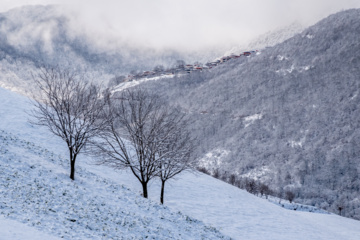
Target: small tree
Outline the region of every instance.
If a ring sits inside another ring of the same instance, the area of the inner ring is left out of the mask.
[[[217,167],[213,172],[212,176],[215,178],[219,179],[220,177],[220,171]]]
[[[57,68],[41,68],[39,72],[32,76],[40,92],[34,94],[34,99],[33,103],[35,108],[31,113],[35,120],[30,121],[34,124],[47,127],[54,135],[58,136],[65,141],[69,150],[70,168],[70,179],[75,180],[75,163],[78,155],[89,140],[93,137],[99,134],[100,130],[106,120],[107,119],[99,120],[102,113],[102,110],[105,105],[105,101],[101,94],[99,86],[88,82],[84,79],[84,75],[80,75],[70,71]]]
[[[204,167],[197,167],[197,171],[201,172],[205,174],[210,175],[210,174],[209,170]]]
[[[255,181],[254,179],[246,179],[245,182],[245,187],[246,191],[255,195],[257,195],[258,191],[258,186]]]
[[[231,174],[229,178],[229,183],[233,185],[235,185],[235,184],[237,180],[237,178],[235,174]]]
[[[156,135],[156,139],[153,143],[155,151],[155,156],[159,165],[159,170],[158,175],[162,183],[161,188],[160,201],[162,205],[164,202],[164,190],[166,181],[174,177],[184,171],[184,170],[193,169],[194,158],[193,154],[196,146],[195,139],[191,138],[190,133],[187,129],[188,122],[184,121],[185,114],[178,109],[174,108],[165,111],[165,117],[159,125],[159,130]]]
[[[292,191],[288,190],[285,192],[285,196],[287,200],[289,200],[290,203],[292,203],[293,199],[294,201],[295,195]]]
[[[259,191],[262,197],[264,194],[267,200],[268,196],[269,195],[271,194],[271,191],[269,187],[267,187],[269,186],[263,183],[260,183],[259,186]]]

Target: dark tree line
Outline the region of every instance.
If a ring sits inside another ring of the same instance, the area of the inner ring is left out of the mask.
[[[204,167],[197,167],[197,170],[201,172],[228,183],[241,189],[245,190],[250,193],[256,195],[265,196],[266,198],[270,195],[272,194],[276,194],[276,192],[271,189],[270,189],[268,185],[264,183],[250,178],[244,177],[239,177],[234,174],[227,174],[227,172],[221,172],[217,167],[212,173]],[[288,198],[288,194],[284,197],[291,202],[294,199],[295,195],[291,195],[293,196],[291,200]],[[289,189],[289,195],[294,193],[292,193]],[[282,195],[277,194],[281,199]]]

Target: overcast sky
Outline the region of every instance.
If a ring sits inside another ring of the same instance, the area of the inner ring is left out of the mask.
[[[274,29],[288,25],[296,21],[305,26],[311,25],[332,13],[351,8],[360,8],[360,0],[177,0],[97,0],[62,0],[0,0],[0,11],[4,12],[12,8],[28,4],[65,4],[71,10],[76,17],[76,22],[83,29],[100,33],[104,36],[111,38],[117,38],[135,45],[159,48],[174,48],[192,50],[199,50],[203,48],[222,46],[232,46],[247,42],[259,35]]]

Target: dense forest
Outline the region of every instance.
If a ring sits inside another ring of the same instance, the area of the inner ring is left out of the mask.
[[[167,96],[170,101],[181,106],[191,117],[193,124],[193,132],[202,142],[199,152],[203,157],[200,164],[211,172],[218,171],[226,175],[235,174],[238,178],[250,177],[267,184],[281,196],[287,190],[294,192],[296,201],[318,206],[345,216],[360,219],[360,199],[358,198],[360,189],[360,112],[359,108],[360,98],[360,41],[360,10],[349,10],[332,15],[283,43],[262,50],[260,54],[244,58],[234,59],[213,69],[181,76],[165,81],[148,82],[144,86],[160,94]]]

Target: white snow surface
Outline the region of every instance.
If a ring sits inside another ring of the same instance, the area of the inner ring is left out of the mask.
[[[172,75],[166,75],[151,77],[147,77],[135,80],[129,81],[128,81],[121,83],[115,87],[114,92],[122,91],[125,89],[129,88],[134,87],[141,84],[145,82],[151,81],[155,81],[157,80],[173,78],[174,77],[173,73]]]
[[[105,166],[95,165],[93,159],[84,155],[79,156],[76,167],[75,181],[71,181],[68,176],[69,169],[65,144],[59,139],[53,136],[45,129],[30,125],[27,121],[28,117],[25,112],[31,108],[26,98],[4,89],[0,90],[0,239],[56,239],[61,237],[68,239],[218,239],[230,237],[234,239],[327,239],[360,239],[360,222],[335,215],[288,210],[204,174],[183,173],[174,180],[167,183],[165,190],[165,207],[158,204],[160,188],[158,182],[151,182],[149,192],[150,200],[143,199],[140,195],[141,186],[134,177],[126,171],[115,171]]]
[[[58,240],[62,239],[48,234],[47,234],[32,227],[27,226],[24,224],[14,220],[8,219],[1,215],[0,216],[0,240],[28,239],[35,240]]]
[[[61,140],[51,136],[47,130],[30,125],[27,121],[28,116],[25,112],[31,109],[26,98],[0,88],[0,194],[0,215],[3,219],[4,225],[0,225],[0,239],[4,236],[8,239],[50,239],[46,235],[67,239],[230,239],[211,226],[206,226],[200,221],[186,215],[179,211],[172,211],[167,206],[163,206],[156,202],[145,199],[136,192],[129,189],[122,180],[116,178],[120,173],[114,174],[112,169],[99,167],[101,175],[95,174],[88,170],[93,168],[97,170],[97,166],[85,164],[91,160],[83,155],[79,157],[76,167],[75,182],[69,179],[69,165],[65,145]],[[25,225],[27,233],[33,229],[34,234],[26,233],[27,237],[23,237],[24,233],[22,227],[9,229],[4,226],[11,225],[15,220],[19,226]],[[102,177],[108,175],[116,176],[113,179]]]
[[[243,118],[243,120],[245,124],[245,128],[252,124],[255,120],[257,120],[262,119],[263,115],[261,114],[253,114],[255,115],[248,116]]]

